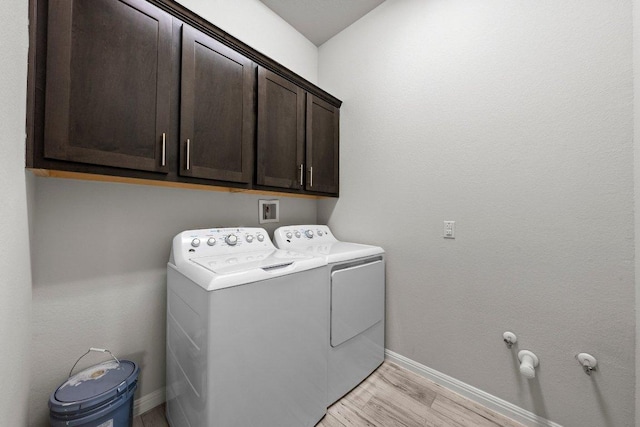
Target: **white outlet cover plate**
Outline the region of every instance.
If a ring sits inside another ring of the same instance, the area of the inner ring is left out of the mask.
[[[444,238],[453,239],[455,238],[455,221],[444,221]]]

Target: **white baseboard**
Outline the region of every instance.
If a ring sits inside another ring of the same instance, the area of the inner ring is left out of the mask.
[[[561,425],[546,419],[506,401],[458,380],[421,364],[392,351],[385,349],[385,353],[386,359],[455,392],[496,412],[523,424],[532,427],[562,427]]]
[[[143,396],[135,400],[134,403],[133,413],[134,417],[142,414],[165,402],[166,400],[166,392],[164,387],[153,392]]]

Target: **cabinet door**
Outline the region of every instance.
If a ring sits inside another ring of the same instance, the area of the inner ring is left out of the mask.
[[[304,122],[305,94],[301,88],[279,76],[259,66],[258,71],[258,126],[257,149],[257,183],[261,185],[291,189],[302,189],[303,179]]]
[[[310,191],[337,194],[339,187],[339,109],[312,95],[307,93],[306,159],[308,178],[305,186],[306,190]]]
[[[50,0],[49,4],[44,156],[48,158],[149,171],[166,172],[166,136],[170,123],[171,17],[143,0]]]
[[[253,108],[255,75],[250,60],[210,37],[185,25],[183,29],[182,55],[180,140],[181,144],[181,160],[180,175],[250,184],[252,177],[252,151],[255,117]]]

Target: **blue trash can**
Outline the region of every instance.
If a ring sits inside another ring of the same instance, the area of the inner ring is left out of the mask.
[[[133,362],[126,360],[118,360],[115,356],[113,361],[108,361],[88,368],[72,376],[52,393],[49,400],[50,416],[50,426],[55,427],[131,427],[133,420],[133,396],[136,389],[139,372],[138,366]],[[103,351],[100,349],[91,349],[95,351]]]

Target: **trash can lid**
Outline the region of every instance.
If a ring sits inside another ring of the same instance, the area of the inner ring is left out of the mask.
[[[113,390],[118,394],[126,390],[117,390],[120,385],[125,381],[125,386],[129,386],[126,381],[135,371],[136,374],[133,380],[137,380],[137,366],[132,362],[125,360],[121,360],[120,363],[113,361],[108,361],[88,368],[78,373],[71,377],[57,389],[54,395],[56,400],[62,404],[81,401],[94,398],[98,396]]]

